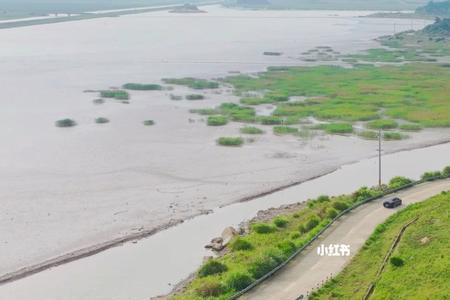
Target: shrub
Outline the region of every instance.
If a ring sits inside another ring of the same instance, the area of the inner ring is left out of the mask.
[[[280,264],[272,257],[267,255],[257,258],[249,267],[249,271],[253,278],[258,279],[262,277],[271,271]]]
[[[68,119],[62,119],[55,122],[55,126],[58,127],[72,127],[77,125],[76,121],[66,118]]]
[[[217,140],[217,142],[218,144],[224,146],[241,146],[244,142],[244,140],[240,137],[222,137]]]
[[[235,272],[236,273],[231,273],[226,280],[226,284],[228,288],[236,291],[240,291],[246,288],[253,283],[253,280],[250,275],[249,275],[245,273]]]
[[[400,267],[404,265],[404,263],[403,259],[393,256],[395,257],[391,257],[390,260],[391,265],[395,266],[396,267]]]
[[[227,266],[215,260],[211,259],[212,260],[209,260],[202,266],[198,272],[199,277],[204,277],[225,272],[228,269]]]
[[[367,187],[363,187],[358,190],[352,195],[353,201],[358,202],[363,201],[372,197],[374,197],[379,195],[382,193],[378,190],[372,189]]]
[[[216,116],[209,116],[207,120],[207,125],[210,126],[222,126],[227,124],[228,123],[228,119],[224,116],[218,115],[214,115]]]
[[[338,213],[338,211],[332,208],[331,208],[327,210],[327,216],[329,219],[333,219],[337,217]]]
[[[398,127],[399,126],[397,122],[395,120],[387,119],[377,119],[379,120],[374,120],[367,123],[368,128],[375,129],[382,129],[384,130],[389,129],[393,129]]]
[[[388,186],[390,189],[394,189],[399,188],[403,186],[407,185],[413,182],[411,179],[404,177],[399,176],[392,178],[389,183]]]
[[[334,208],[339,211],[343,211],[347,209],[350,206],[347,203],[339,201],[337,201],[332,204],[333,208]]]
[[[430,181],[442,176],[441,172],[437,171],[433,171],[435,172],[425,172],[421,177],[422,180]]]
[[[288,224],[288,220],[285,220],[287,219],[280,217],[278,217],[274,219],[274,224],[279,228],[285,228]]]
[[[418,131],[422,130],[422,126],[421,126],[418,124],[403,124],[398,127],[402,130],[407,131]]]
[[[291,232],[290,238],[292,239],[296,239],[300,238],[301,235],[297,232],[293,232],[292,234]]]
[[[155,122],[152,120],[147,120],[143,121],[143,124],[146,126],[150,126],[155,125]]]
[[[108,119],[103,117],[99,117],[95,119],[95,123],[99,124],[103,124],[108,123],[111,121]]]
[[[329,196],[325,195],[322,195],[318,197],[317,200],[317,201],[321,203],[330,201],[330,200]]]
[[[104,98],[113,98],[119,100],[128,100],[129,98],[129,94],[127,91],[121,90],[104,90],[100,92],[100,96]]]
[[[127,83],[122,86],[122,88],[130,90],[162,90],[163,88],[161,85],[157,84],[149,84],[131,83]]]
[[[256,233],[261,234],[266,234],[271,233],[275,231],[275,227],[271,225],[263,223],[256,223],[252,225],[252,228]]]
[[[276,126],[274,127],[273,128],[273,132],[278,135],[293,134],[298,133],[299,130],[297,128],[285,126]]]
[[[203,280],[196,289],[197,296],[198,295],[202,297],[214,297],[218,296],[224,292],[224,288],[222,284],[216,279],[212,279],[204,280]]]
[[[313,217],[308,220],[308,221],[305,225],[306,232],[308,232],[317,226],[320,222],[320,221],[317,217]]]
[[[242,251],[249,250],[253,249],[253,245],[248,241],[242,238],[239,237],[231,243],[231,249],[235,251]]]
[[[201,100],[205,99],[205,96],[200,94],[190,94],[188,95],[187,95],[184,97],[188,100]]]
[[[248,126],[241,128],[240,131],[243,134],[263,134],[264,132],[264,131],[256,127]]]
[[[442,172],[442,176],[445,177],[450,177],[450,166],[447,166],[447,168],[446,166]]]
[[[289,256],[295,252],[296,248],[295,244],[291,241],[287,240],[278,244],[277,247],[282,251],[284,255]]]

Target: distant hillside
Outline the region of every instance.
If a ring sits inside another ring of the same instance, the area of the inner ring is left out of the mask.
[[[226,4],[248,7],[268,7],[274,9],[311,9],[324,10],[328,9],[343,10],[414,10],[418,7],[427,4],[428,0],[266,0],[225,0]]]
[[[450,15],[450,0],[449,1],[437,2],[432,1],[430,2],[425,6],[421,7],[416,10],[417,13],[421,14],[425,14],[434,16],[445,17],[449,17]]]
[[[426,34],[445,36],[450,36],[450,19],[440,19],[438,18],[435,23],[427,26],[423,29],[423,32],[428,33]]]

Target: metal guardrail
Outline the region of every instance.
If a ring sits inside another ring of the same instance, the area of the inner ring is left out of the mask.
[[[294,253],[285,261],[268,273],[254,282],[246,288],[237,293],[229,298],[229,300],[235,300],[242,296],[272,276],[281,269],[283,268],[291,261],[308,247],[315,241],[329,228],[339,219],[343,216],[360,206],[372,201],[382,198],[386,196],[409,188],[426,182],[449,178],[450,177],[439,176],[426,179],[422,179],[400,187],[395,189],[390,189],[381,194],[377,196],[371,197],[355,204],[340,213],[323,228],[310,240],[304,245],[300,248]]]

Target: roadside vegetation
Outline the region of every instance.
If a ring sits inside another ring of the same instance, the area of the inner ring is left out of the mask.
[[[375,281],[377,272],[393,241],[403,226],[415,218],[419,217],[417,221],[408,227],[391,257],[375,286],[371,299],[445,299],[450,293],[449,277],[450,261],[448,250],[450,246],[450,192],[444,192],[423,202],[412,205],[390,217],[385,223],[379,225],[364,245],[362,249],[345,269],[337,276],[311,295],[309,299],[362,299],[370,284]]]
[[[222,256],[207,261],[200,269],[196,278],[188,284],[185,290],[171,299],[180,300],[219,299],[223,300],[228,299],[233,295],[274,269],[299,249],[305,245],[318,233],[343,211],[369,198],[382,195],[386,190],[398,188],[413,183],[413,180],[403,177],[394,177],[383,189],[363,187],[352,194],[333,197],[321,196],[315,199],[311,199],[299,206],[297,210],[286,214],[282,214],[264,221],[259,220],[250,222],[248,233],[234,238]],[[428,180],[450,176],[450,167],[446,167],[442,172],[431,172],[425,176]],[[337,299],[353,299],[351,296]],[[358,278],[358,275],[351,278]]]

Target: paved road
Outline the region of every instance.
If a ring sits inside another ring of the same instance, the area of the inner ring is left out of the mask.
[[[377,225],[384,222],[387,218],[398,210],[404,208],[406,205],[393,210],[385,209],[382,205],[383,198],[361,206],[342,218],[327,230],[320,239],[315,242],[286,266],[272,277],[239,299],[264,300],[293,300],[301,295],[305,295],[329,276],[339,273],[358,251],[373,231]],[[409,204],[422,201],[445,190],[450,190],[450,179],[422,184],[398,193],[404,204]],[[330,257],[326,256],[322,257],[317,254],[317,247],[322,244],[348,244],[351,248],[351,255],[347,257]]]

